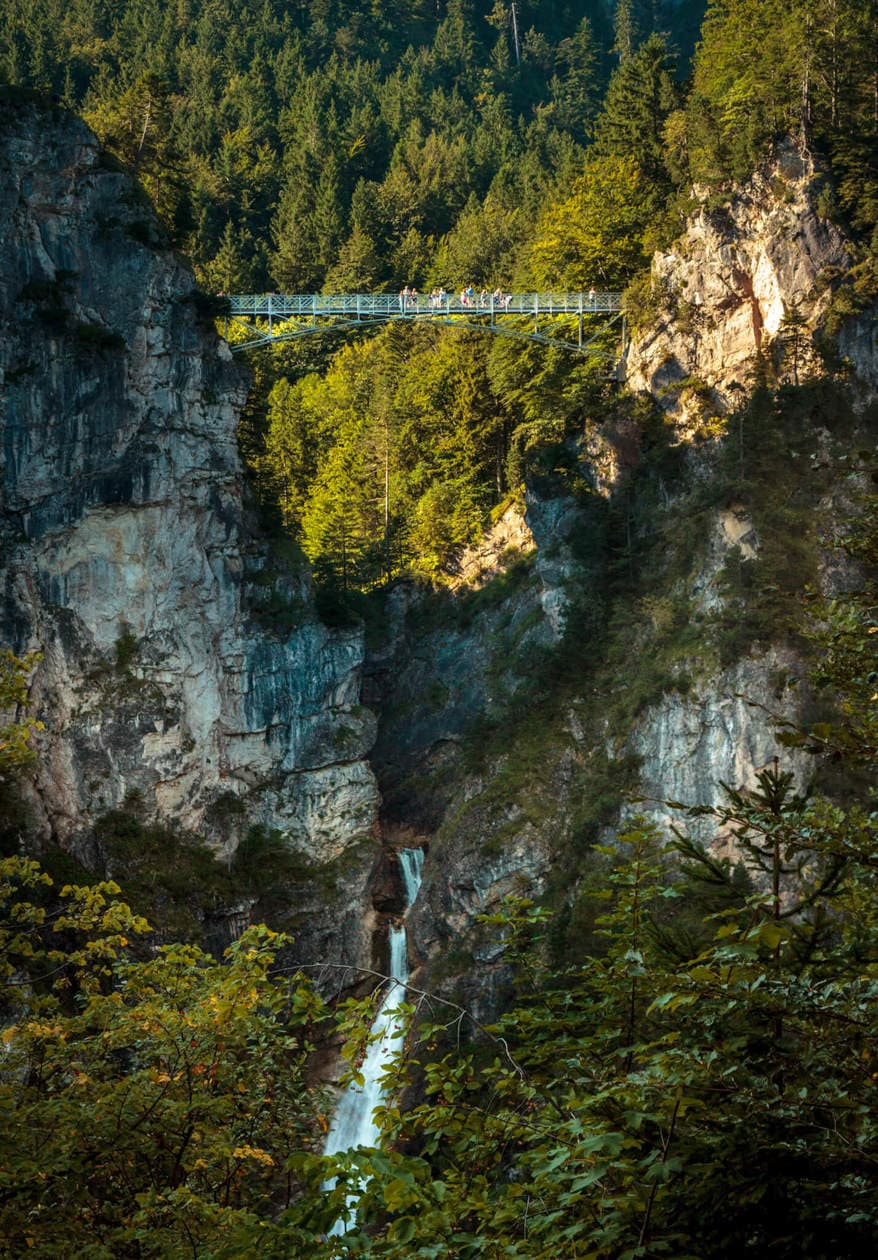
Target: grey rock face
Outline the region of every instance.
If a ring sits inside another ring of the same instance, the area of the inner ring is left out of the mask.
[[[258,613],[258,594],[274,582],[268,547],[247,525],[235,431],[246,384],[199,305],[191,275],[167,247],[129,178],[105,166],[94,136],[74,119],[6,109],[0,119],[0,294],[2,397],[0,636],[13,650],[42,650],[32,692],[47,729],[32,795],[43,830],[74,846],[88,822],[135,791],[149,814],[204,834],[225,854],[237,841],[229,828],[211,831],[211,804],[239,797],[243,819],[279,829],[314,862],[332,861],[373,830],[378,792],[365,755],[374,739],[374,718],[359,703],[362,634],[325,628],[312,610],[307,572],[277,582],[290,607],[289,629],[278,633]]]
[[[861,402],[872,402],[878,395],[878,305],[874,305],[871,309],[858,318],[849,321],[840,331],[838,341],[839,354],[850,362],[854,369],[856,381],[859,387]]]
[[[766,710],[783,720],[797,720],[802,706],[798,688],[789,689],[782,680],[799,680],[803,671],[800,659],[787,650],[775,649],[759,656],[747,657],[697,689],[692,697],[669,693],[643,716],[630,736],[629,747],[640,760],[641,791],[650,804],[643,811],[666,831],[672,824],[719,851],[734,854],[732,837],[718,833],[715,819],[687,819],[659,802],[670,799],[686,805],[721,805],[724,801],[723,783],[735,789],[753,789],[759,771],[769,766],[775,756],[782,758],[784,770],[792,771],[801,789],[814,770],[813,759],[803,752],[779,747],[776,736],[777,723]]]
[[[814,205],[819,183],[810,159],[802,158],[791,143],[780,150],[772,168],[758,173],[718,212],[703,208],[691,217],[685,231],[669,252],[655,255],[652,271],[652,292],[662,308],[645,322],[646,327],[632,339],[626,362],[626,383],[631,390],[654,393],[665,410],[684,424],[705,404],[719,412],[733,404],[738,389],[747,385],[756,353],[768,351],[779,337],[785,318],[796,311],[805,324],[795,366],[791,352],[781,356],[780,369],[789,377],[807,369],[813,355],[811,335],[830,299],[830,275],[849,266],[852,259],[843,235],[831,222],[819,218]]]

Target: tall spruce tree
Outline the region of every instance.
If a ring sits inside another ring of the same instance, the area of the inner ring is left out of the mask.
[[[663,37],[653,33],[615,72],[608,87],[603,110],[597,122],[595,145],[597,153],[635,160],[643,175],[659,190],[666,192],[671,185],[665,158],[664,126],[669,114],[677,108],[680,98],[674,75],[674,60]]]

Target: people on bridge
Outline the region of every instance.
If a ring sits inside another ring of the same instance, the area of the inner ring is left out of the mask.
[[[460,307],[484,310],[508,310],[513,296],[500,286],[490,292],[484,284],[478,293],[470,283],[459,290],[458,299]],[[419,310],[419,296],[417,288],[407,284],[400,292],[400,308],[403,313]],[[444,286],[433,287],[427,296],[427,308],[431,310],[441,310],[447,308],[448,294]],[[596,292],[592,288],[588,294],[588,304],[591,309],[596,309]]]

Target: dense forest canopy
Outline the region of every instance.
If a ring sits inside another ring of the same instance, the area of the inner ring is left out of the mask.
[[[474,247],[473,209],[486,205],[519,219],[495,241],[487,267],[506,267],[549,187],[573,174],[591,133],[605,86],[618,57],[612,12],[604,0],[518,2],[514,28],[510,6],[500,0],[417,0],[366,5],[341,2],[196,4],[141,0],[120,4],[38,2],[3,15],[0,72],[4,78],[50,91],[82,113],[114,151],[134,167],[207,284],[227,290],[273,287],[308,292],[326,283],[345,288],[423,283],[442,248],[457,254]],[[701,4],[650,4],[623,4],[625,57],[653,29],[667,30],[672,40],[690,41]],[[463,238],[443,241],[459,223]],[[463,252],[461,276],[473,265]]]
[[[26,6],[6,6],[0,29],[0,77],[48,92],[79,112],[147,188],[171,235],[209,291],[365,291],[415,286],[624,287],[682,227],[694,181],[717,197],[755,167],[776,137],[792,132],[827,165],[821,212],[839,218],[869,255],[878,216],[878,72],[875,60],[876,0],[519,0],[413,0],[363,5],[332,0],[244,2],[37,0]],[[441,577],[462,545],[478,536],[490,508],[519,486],[531,450],[577,426],[605,385],[616,342],[611,334],[588,367],[456,337],[421,383],[419,361],[440,338],[390,335],[343,353],[322,380],[336,345],[262,355],[242,439],[259,491],[328,582],[366,589],[407,568]]]
[[[746,173],[774,135],[803,126],[839,167],[841,203],[863,231],[876,223],[874,0],[715,0],[708,6],[687,100],[675,100],[675,85],[688,82],[689,60],[704,3],[637,0],[520,1],[513,28],[511,6],[501,0],[395,3],[206,4],[135,0],[118,5],[82,0],[38,0],[26,6],[6,6],[0,29],[0,77],[52,93],[84,116],[145,183],[173,234],[209,286],[226,290],[400,287],[405,283],[511,280],[541,211],[564,198],[581,174],[586,149],[634,159],[665,194],[691,179],[714,181]]]

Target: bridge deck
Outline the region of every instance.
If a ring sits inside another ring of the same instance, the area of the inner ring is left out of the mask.
[[[342,318],[349,320],[385,320],[401,317],[463,315],[467,316],[544,315],[615,313],[622,310],[622,293],[608,291],[583,293],[523,293],[506,295],[498,299],[491,293],[482,298],[477,294],[470,300],[464,301],[460,294],[445,294],[440,300],[423,293],[406,299],[397,294],[266,294],[232,295],[228,297],[230,315],[272,319]]]

